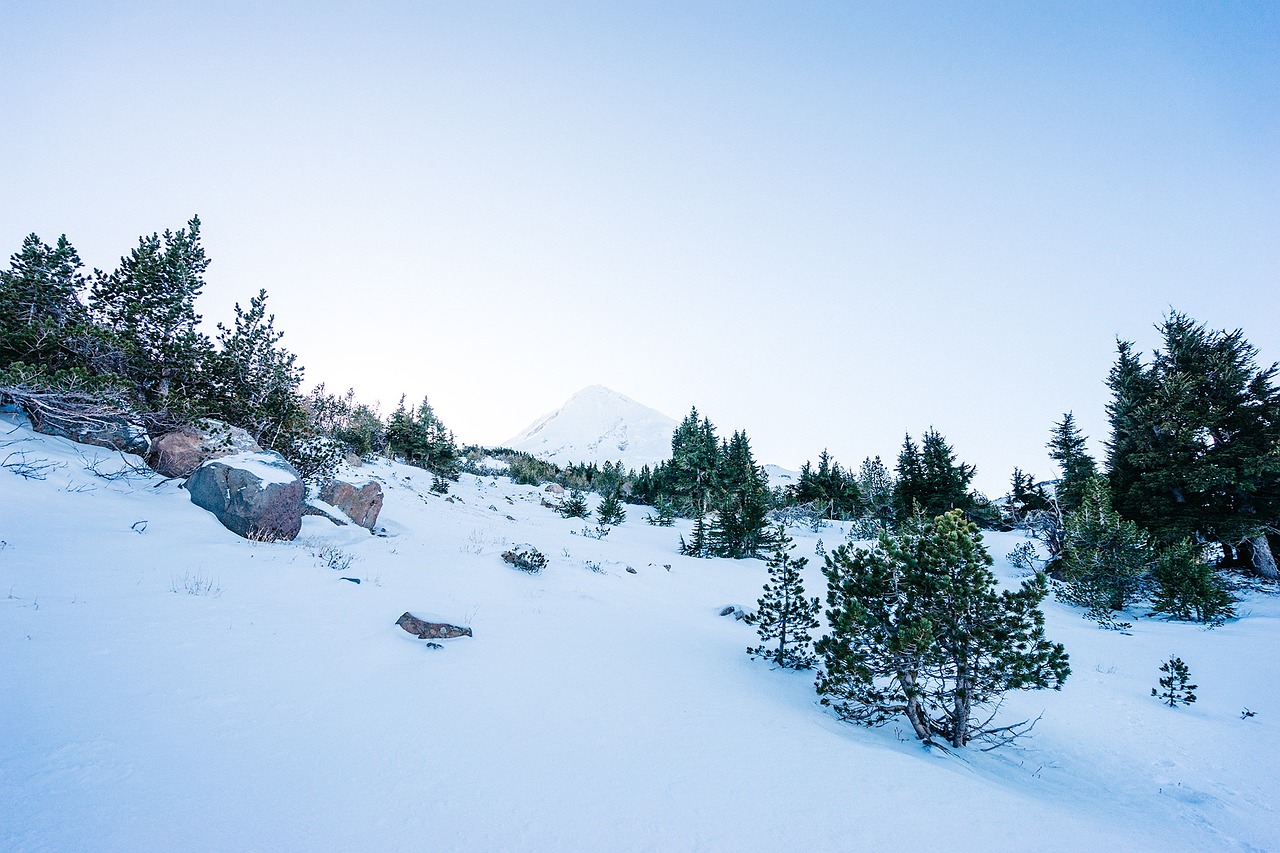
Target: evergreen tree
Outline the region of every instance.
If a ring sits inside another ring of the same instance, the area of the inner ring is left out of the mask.
[[[1057,463],[1061,476],[1054,493],[1063,512],[1069,512],[1082,505],[1085,488],[1096,472],[1095,460],[1086,452],[1086,440],[1075,423],[1073,413],[1068,411],[1055,426],[1048,446],[1050,458]]]
[[[1070,672],[1064,647],[1045,640],[1040,603],[1048,591],[1043,575],[1024,582],[1020,590],[999,592],[976,527],[955,509],[931,521],[906,526],[894,536],[882,535],[874,549],[838,548],[826,557],[828,618],[832,630],[816,644],[824,663],[816,684],[823,704],[832,707],[842,718],[874,726],[904,714],[921,740],[930,744],[941,740],[960,748],[976,737],[1004,743],[1024,729],[1020,724],[993,727],[990,714],[974,713],[997,705],[1007,690],[1058,688]]]
[[[589,513],[588,505],[584,494],[579,489],[573,489],[561,503],[558,509],[559,514],[565,518],[586,518]]]
[[[597,510],[597,517],[600,525],[619,525],[624,522],[626,514],[619,496],[615,490],[606,494]]]
[[[389,451],[394,456],[443,477],[457,480],[462,460],[453,435],[435,414],[427,398],[424,398],[420,406],[406,409],[403,394],[397,408],[388,421],[386,429],[386,439]]]
[[[816,471],[808,460],[803,464],[796,483],[790,488],[795,503],[809,505],[818,509],[824,517],[836,519],[855,517],[861,513],[862,503],[856,478],[841,468],[824,448],[820,456]]]
[[[33,233],[24,240],[21,250],[11,257],[9,269],[0,271],[0,372],[19,362],[48,371],[81,366],[74,340],[88,335],[86,310],[78,298],[85,285],[80,257],[63,234],[52,248]]]
[[[312,439],[315,435],[298,389],[303,377],[303,369],[296,364],[296,356],[278,345],[283,333],[274,330],[274,316],[266,313],[267,292],[261,289],[246,312],[236,303],[234,325],[230,328],[218,323],[218,351],[210,360],[210,381],[213,388],[207,411],[225,421],[245,429],[265,448],[278,450],[288,457],[294,445]]]
[[[691,537],[687,542],[682,534],[680,540],[679,550],[682,555],[696,557],[707,557],[712,556],[709,531],[710,527],[706,514],[699,514],[696,518],[691,533]]]
[[[1108,472],[1117,511],[1151,531],[1158,541],[1167,545],[1189,538],[1219,543],[1229,561],[1238,549],[1259,573],[1272,578],[1279,573],[1266,534],[1280,529],[1280,393],[1274,382],[1280,366],[1258,367],[1256,349],[1244,339],[1242,331],[1213,331],[1174,311],[1160,326],[1164,344],[1145,366],[1129,342],[1119,341],[1118,357],[1108,380],[1114,396],[1107,408],[1113,432],[1108,445]]]
[[[1189,668],[1179,657],[1175,656],[1163,663],[1159,670],[1166,674],[1159,679],[1160,691],[1154,688],[1150,691],[1152,696],[1161,699],[1163,703],[1171,707],[1176,707],[1180,704],[1187,705],[1194,703],[1197,699],[1194,690],[1199,689],[1197,685],[1189,683]]]
[[[1053,568],[1063,582],[1058,594],[1064,601],[1085,608],[1087,617],[1108,628],[1127,627],[1127,623],[1116,622],[1113,613],[1123,610],[1146,592],[1153,560],[1155,555],[1148,536],[1133,523],[1122,518],[1112,507],[1108,488],[1102,477],[1096,475],[1086,486],[1080,507],[1067,516],[1061,556]]]
[[[672,437],[672,458],[660,464],[654,475],[656,493],[672,500],[680,512],[690,517],[705,515],[710,511],[710,499],[715,487],[715,475],[720,463],[720,448],[713,425],[704,417],[700,421],[696,406],[677,428]]]
[[[654,503],[654,512],[646,516],[645,521],[651,525],[665,527],[669,527],[673,525],[675,514],[675,509],[673,504],[667,498],[660,498]]]
[[[905,436],[903,446],[897,459],[895,490],[895,501],[898,518],[907,518],[925,512],[925,479],[923,465],[918,448],[909,433]]]
[[[785,525],[779,524],[773,535],[773,549],[768,563],[769,579],[758,602],[757,613],[747,618],[749,624],[756,625],[762,645],[747,649],[750,656],[769,658],[777,667],[807,669],[814,665],[811,631],[818,626],[819,598],[806,598],[800,572],[807,564],[807,558],[794,558],[789,554],[795,546],[786,533]]]
[[[871,517],[890,522],[894,516],[894,508],[895,482],[893,476],[878,456],[873,458],[867,457],[862,463],[856,480],[860,497],[866,511]]]
[[[194,216],[185,229],[141,237],[137,246],[110,275],[95,271],[89,306],[96,321],[118,341],[123,354],[125,376],[136,385],[143,405],[153,412],[166,411],[187,415],[198,414],[208,393],[204,369],[211,351],[210,340],[197,329],[201,318],[195,311],[195,301],[204,286],[204,274],[209,264],[200,241],[200,221]]]
[[[1050,507],[1050,499],[1042,485],[1036,484],[1033,476],[1015,467],[1012,478],[1008,510],[1015,526],[1021,525],[1032,513],[1043,512]]]
[[[716,556],[738,559],[755,556],[761,548],[768,544],[767,515],[769,508],[769,493],[767,477],[762,469],[755,464],[746,433],[738,430],[724,448],[716,475],[717,492],[714,499],[714,513],[710,533],[710,552]]]
[[[1184,540],[1163,550],[1156,561],[1153,572],[1156,589],[1152,599],[1152,611],[1165,613],[1175,619],[1216,624],[1235,615],[1233,597],[1203,558],[1203,549],[1188,540]]]

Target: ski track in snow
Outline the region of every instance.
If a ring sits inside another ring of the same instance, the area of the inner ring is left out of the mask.
[[[240,540],[192,503],[177,482],[141,474],[108,481],[85,470],[86,458],[123,469],[120,455],[0,425],[0,444],[61,466],[32,481],[0,468],[0,848],[7,850],[353,850],[411,846],[442,850],[1280,850],[1273,785],[1280,756],[1276,596],[1251,592],[1239,606],[1243,618],[1215,629],[1135,617],[1130,636],[1099,630],[1068,607],[1046,601],[1048,636],[1067,645],[1073,672],[1063,691],[1014,694],[1004,708],[1007,720],[1045,715],[1021,748],[952,754],[920,748],[905,723],[869,730],[839,722],[816,703],[811,674],[776,671],[744,654],[753,629],[717,614],[725,603],[753,607],[766,574],[762,561],[695,560],[677,555],[675,544],[688,525],[649,527],[639,506],[602,541],[577,535],[585,525],[540,507],[541,490],[465,475],[448,500],[428,492],[429,473],[385,462],[344,472],[347,480],[383,482],[388,539],[309,516],[297,542],[264,544]],[[1171,710],[1148,695],[1170,653],[1189,662],[1200,701]],[[470,626],[476,634],[432,651],[393,624],[405,610]],[[498,554],[525,541],[544,551],[550,565],[536,577],[510,569]],[[838,525],[817,532],[795,531],[799,554],[843,540]],[[1017,582],[1002,556],[1020,539],[1014,534],[986,534],[1002,580]],[[356,558],[341,572],[325,566],[325,545]],[[817,559],[804,574],[810,596],[824,590]]]

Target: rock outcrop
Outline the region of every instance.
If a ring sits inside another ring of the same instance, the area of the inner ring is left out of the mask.
[[[207,461],[234,454],[262,452],[262,449],[247,431],[208,418],[193,426],[180,428],[154,439],[146,457],[147,464],[159,474],[169,477],[187,477]]]
[[[185,484],[193,503],[213,513],[226,528],[243,537],[262,541],[291,540],[296,537],[301,527],[305,487],[296,470],[281,455],[268,451],[239,453],[213,460],[197,468]]]
[[[375,526],[383,504],[383,494],[379,483],[372,481],[360,487],[338,480],[331,480],[322,489],[319,496],[321,500],[339,509],[357,525],[372,530]]]

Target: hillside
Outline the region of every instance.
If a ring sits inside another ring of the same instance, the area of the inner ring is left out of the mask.
[[[256,543],[237,538],[190,502],[178,482],[128,469],[123,457],[0,422],[0,457],[45,467],[29,479],[0,467],[0,803],[0,848],[7,850],[346,850],[419,847],[435,850],[1263,850],[1280,848],[1280,824],[1273,793],[1280,752],[1280,665],[1272,652],[1280,627],[1280,597],[1245,590],[1240,619],[1213,630],[1138,617],[1130,635],[1101,631],[1068,607],[1046,601],[1049,638],[1066,643],[1074,671],[1063,691],[1013,695],[1003,713],[1011,720],[1044,714],[1033,737],[1017,749],[957,754],[920,748],[905,725],[868,730],[840,722],[816,704],[811,674],[776,671],[743,653],[755,632],[718,612],[728,603],[752,607],[766,575],[762,562],[681,558],[674,544],[688,523],[667,529],[646,526],[639,506],[602,541],[539,505],[546,492],[498,478],[462,477],[448,497],[429,493],[429,474],[387,461],[344,472],[353,480],[377,478],[385,489],[385,538],[309,516],[297,542]],[[1171,651],[1190,663],[1201,701],[1170,710],[1147,695]],[[403,611],[468,625],[475,633],[432,650],[393,624]],[[550,558],[538,576],[514,571],[498,555],[513,544],[528,542]],[[802,554],[843,540],[835,524],[816,533],[792,531]],[[1017,580],[1001,556],[1020,540],[1016,534],[987,534],[1000,577]],[[804,575],[811,596],[825,589],[816,558]]]
[[[671,456],[671,435],[676,427],[676,420],[601,385],[594,385],[577,392],[558,409],[537,419],[504,445],[556,464],[622,462],[629,469],[638,469],[645,465],[653,466]]]

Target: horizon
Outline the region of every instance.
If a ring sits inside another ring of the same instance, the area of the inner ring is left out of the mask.
[[[759,461],[794,469],[826,448],[844,464],[895,458],[904,433],[941,432],[987,494],[1002,493],[1015,466],[1046,480],[1051,426],[1071,410],[1100,458],[1106,433],[1106,379],[1117,336],[1150,353],[1159,321],[1174,307],[1212,328],[1242,329],[1265,365],[1280,359],[1280,315],[1272,295],[1280,274],[1280,7],[1217,3],[1183,7],[1144,3],[1008,8],[723,5],[530,7],[500,3],[462,8],[229,3],[199,12],[155,3],[13,5],[0,12],[0,105],[8,119],[0,148],[12,164],[0,217],[0,252],[12,255],[31,231],[50,241],[65,232],[89,267],[112,268],[143,234],[178,228],[199,213],[211,266],[199,306],[210,329],[264,287],[284,343],[307,369],[306,380],[390,408],[425,396],[463,442],[501,442],[584,386],[604,384],[678,420],[694,404],[723,432],[746,429]]]

